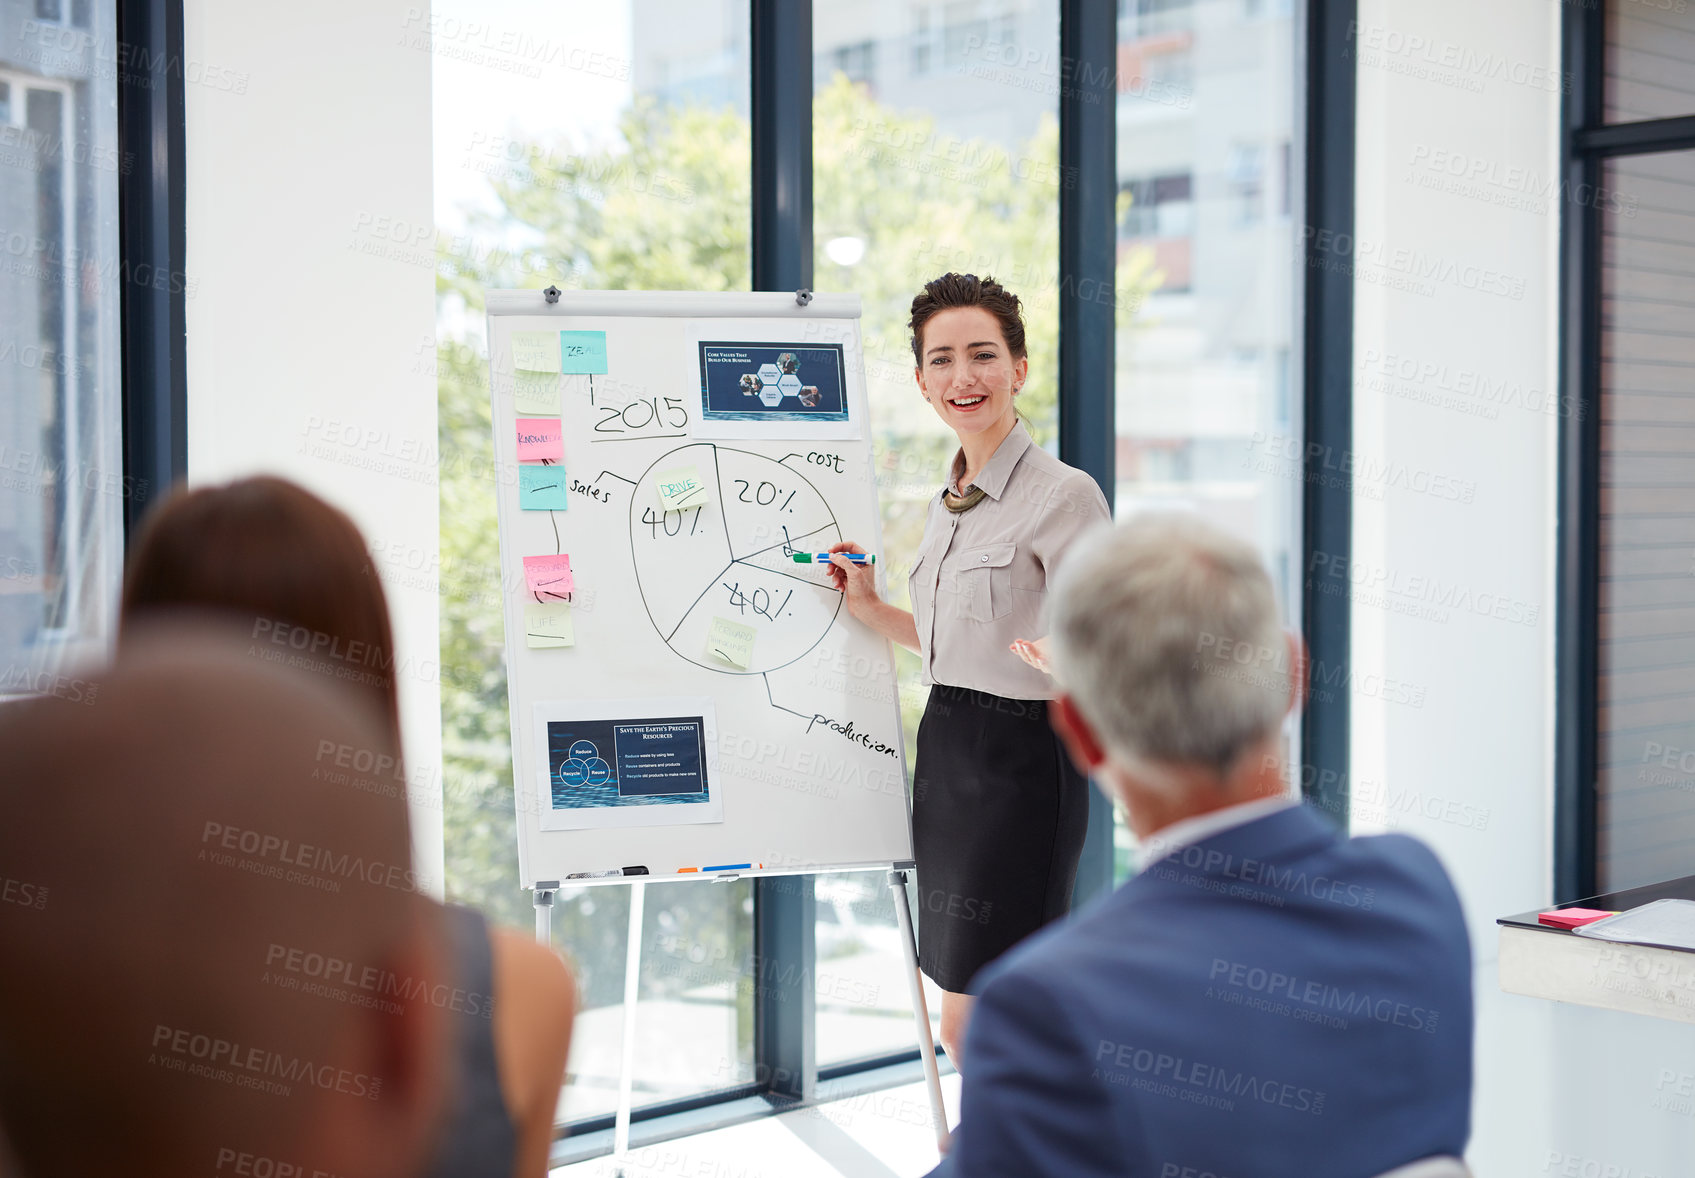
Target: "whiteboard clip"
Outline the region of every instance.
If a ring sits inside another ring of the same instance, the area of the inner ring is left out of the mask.
[[[809,305],[813,298],[813,293],[810,289],[802,288],[795,291],[795,297],[797,305],[803,307]]]
[[[559,301],[562,291],[556,286],[551,285],[542,292],[545,300],[548,305],[556,305]]]

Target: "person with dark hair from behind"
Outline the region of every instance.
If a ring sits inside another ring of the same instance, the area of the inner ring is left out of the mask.
[[[0,705],[0,744],[7,756],[0,782],[0,961],[0,1152],[27,1178],[314,1173],[410,1178],[423,1172],[437,1128],[452,1015],[434,996],[452,985],[440,906],[416,891],[407,825],[395,807],[360,784],[331,783],[320,771],[324,746],[392,750],[386,723],[362,699],[247,657],[226,635],[164,626],[91,682],[79,700],[47,696]],[[288,969],[292,958],[318,963],[316,973]]]
[[[394,746],[401,746],[396,658],[385,594],[360,531],[346,515],[296,484],[273,477],[255,477],[220,486],[177,493],[147,519],[127,568],[120,617],[119,650],[156,620],[189,614],[221,617],[238,630],[257,654],[359,689],[383,713]],[[456,1032],[457,1077],[432,1178],[501,1173],[533,1178],[546,1170],[576,1002],[574,981],[559,957],[522,932],[489,927],[474,909],[447,907],[461,992],[493,997],[451,1024]],[[402,757],[379,784],[392,804],[405,811],[407,778]]]
[[[1052,719],[1075,762],[1114,792],[1141,844],[1142,871],[1087,911],[1026,941],[987,970],[969,1031],[958,1132],[937,1175],[978,1178],[1231,1175],[1258,1178],[1369,1178],[1405,1167],[1455,1174],[1469,1134],[1473,1033],[1470,949],[1461,907],[1445,871],[1424,844],[1402,835],[1350,838],[1288,793],[1280,747],[1280,723],[1305,687],[1303,644],[1280,626],[1271,582],[1251,547],[1192,516],[1150,514],[1082,541],[1059,574],[1053,606],[1050,661],[1060,689]]]

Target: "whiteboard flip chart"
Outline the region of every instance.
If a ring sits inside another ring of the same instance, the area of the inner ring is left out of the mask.
[[[768,874],[910,863],[912,856],[909,803],[892,651],[887,641],[851,618],[826,566],[798,564],[791,557],[851,540],[879,553],[881,540],[860,345],[858,297],[821,295],[803,309],[790,293],[566,292],[551,306],[536,291],[493,291],[488,294],[490,356],[507,355],[514,333],[554,330],[565,340],[559,411],[561,450],[570,459],[569,510],[541,510],[537,482],[496,478],[506,612],[506,651],[522,884],[641,864],[653,879],[688,878],[710,865],[753,864]],[[529,644],[526,615],[540,591],[569,594],[569,646]],[[518,466],[519,407],[507,385],[493,390],[493,432],[499,469]]]

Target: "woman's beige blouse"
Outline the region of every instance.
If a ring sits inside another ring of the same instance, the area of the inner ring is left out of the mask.
[[[956,515],[945,508],[940,490],[930,501],[923,540],[908,579],[926,684],[938,683],[1022,699],[1052,699],[1057,693],[1052,678],[1028,665],[1008,648],[1014,640],[1039,638],[1047,632],[1046,599],[1048,582],[1070,544],[1091,526],[1111,520],[1104,496],[1090,476],[1059,461],[1035,445],[1020,420],[973,482],[988,497],[970,510]],[[963,452],[955,456],[950,482],[963,472]]]

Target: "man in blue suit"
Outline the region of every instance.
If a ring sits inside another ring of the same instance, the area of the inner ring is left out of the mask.
[[[1025,941],[977,976],[978,999],[963,1051],[961,1121],[939,1175],[961,1178],[1097,1178],[1367,1178],[1431,1156],[1462,1154],[1470,1129],[1472,1018],[1469,945],[1459,901],[1441,865],[1424,845],[1400,834],[1349,839],[1290,793],[1280,752],[1280,723],[1305,687],[1302,644],[1280,628],[1271,582],[1251,548],[1190,516],[1142,516],[1070,554],[1054,591],[1051,660],[1061,694],[1051,714],[1075,761],[1115,794],[1142,845],[1142,870],[1105,900]]]

